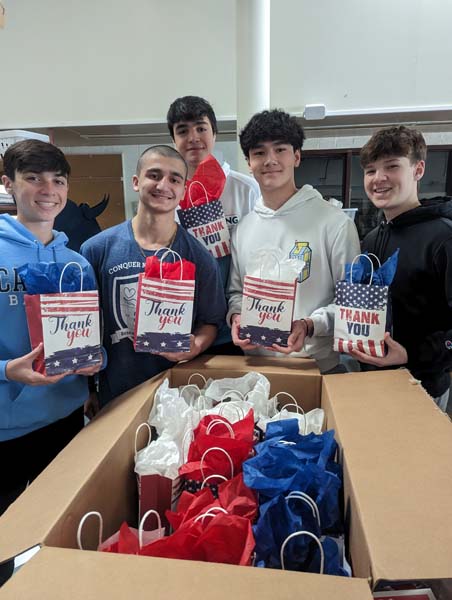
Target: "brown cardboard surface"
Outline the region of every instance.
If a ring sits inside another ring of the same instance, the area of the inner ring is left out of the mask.
[[[359,545],[361,553],[354,552],[353,565],[355,574],[360,577],[372,576],[374,583],[381,579],[440,579],[452,576],[452,528],[450,517],[452,494],[452,424],[419,385],[413,385],[410,374],[405,370],[390,371],[326,376],[323,380],[322,404],[327,413],[328,426],[335,428],[345,461],[345,481],[346,501],[352,508],[350,536],[352,548]]]
[[[74,547],[77,527],[81,517],[89,510],[99,510],[104,518],[104,536],[109,535],[115,531],[123,520],[136,519],[136,485],[133,467],[133,450],[136,427],[147,418],[155,390],[162,381],[165,373],[158,377],[141,385],[110,403],[102,413],[80,432],[49,466],[6,511],[0,518],[0,563],[37,544],[65,547]],[[97,534],[93,526],[87,523],[85,540],[92,547]]]
[[[340,600],[371,600],[372,596],[367,582],[363,580],[242,567],[228,565],[98,553],[50,548],[44,548],[7,582],[0,592],[2,600],[44,598],[48,600],[79,598],[86,600],[122,600],[126,598],[163,600],[181,598],[188,600],[210,599],[217,600],[248,600],[253,597],[262,600],[293,600],[324,600],[332,598]]]

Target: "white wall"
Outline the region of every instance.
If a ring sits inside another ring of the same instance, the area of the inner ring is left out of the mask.
[[[271,4],[271,104],[293,112],[301,112],[306,104],[324,103],[330,110],[352,110],[377,107],[399,107],[452,104],[452,78],[449,73],[452,60],[452,37],[450,30],[452,19],[452,2],[448,0],[275,0]]]
[[[170,102],[180,95],[193,94],[204,96],[212,102],[219,117],[235,115],[236,90],[235,79],[235,0],[86,0],[3,0],[6,10],[6,26],[0,33],[1,80],[0,129],[74,125],[138,123],[164,120]]]

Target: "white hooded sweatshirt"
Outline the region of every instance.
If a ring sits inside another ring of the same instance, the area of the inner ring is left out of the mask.
[[[343,277],[344,265],[351,262],[360,251],[359,239],[354,222],[338,208],[331,205],[310,185],[305,185],[277,210],[265,207],[261,196],[252,212],[245,216],[236,227],[232,237],[232,260],[229,283],[229,310],[227,319],[229,323],[233,314],[241,312],[243,283],[247,270],[247,261],[251,253],[260,249],[279,248],[291,258],[300,258],[300,273],[297,288],[293,319],[312,318],[314,325],[314,336],[306,339],[302,352],[292,353],[291,357],[311,357],[316,360],[321,371],[327,371],[339,363],[339,355],[333,351],[334,303],[335,283]],[[276,356],[273,352],[260,347],[246,353]]]

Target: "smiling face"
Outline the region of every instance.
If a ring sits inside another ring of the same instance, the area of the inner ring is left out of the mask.
[[[180,158],[169,157],[150,152],[141,157],[141,169],[139,173],[133,176],[133,189],[139,194],[140,202],[140,206],[154,214],[162,214],[174,211],[184,196],[186,173],[186,167]]]
[[[425,161],[421,160],[412,163],[408,157],[402,156],[386,156],[368,164],[364,169],[364,186],[367,195],[376,208],[383,210],[388,221],[403,213],[419,205],[418,192],[418,182],[423,176],[425,169]]]
[[[265,193],[280,192],[287,195],[287,199],[296,191],[294,169],[300,164],[301,154],[299,150],[295,150],[291,144],[280,141],[265,141],[250,149],[249,154],[248,163],[251,171],[258,183],[265,200]]]
[[[66,176],[52,171],[37,173],[30,171],[20,172],[16,170],[13,180],[6,176],[1,178],[7,192],[13,196],[17,206],[17,220],[34,232],[36,226],[43,225],[47,228],[52,229],[55,217],[63,210],[67,202],[68,188],[68,181]]]
[[[179,121],[174,126],[173,132],[175,145],[177,149],[189,165],[189,172],[190,178],[200,162],[212,154],[216,138],[210,121],[207,116],[203,116],[194,121]]]

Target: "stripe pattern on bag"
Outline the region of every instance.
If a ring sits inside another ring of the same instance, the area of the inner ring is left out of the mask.
[[[267,346],[274,344],[287,347],[287,341],[291,331],[296,287],[296,281],[285,282],[262,279],[246,275],[244,280],[241,319],[239,339],[249,339],[252,344]]]
[[[175,280],[147,278],[140,273],[138,287],[137,314],[135,322],[134,349],[138,352],[188,352],[190,348],[195,280]]]
[[[368,355],[376,357],[383,357],[385,353],[384,335],[386,327],[386,319],[389,287],[376,285],[356,284],[345,281],[339,281],[336,285],[335,314],[334,351],[349,353],[353,350],[358,350]]]
[[[84,292],[40,294],[40,307],[42,323],[42,330],[45,353],[45,371],[47,375],[54,375],[91,366],[101,361],[100,349],[99,306],[97,290]]]

